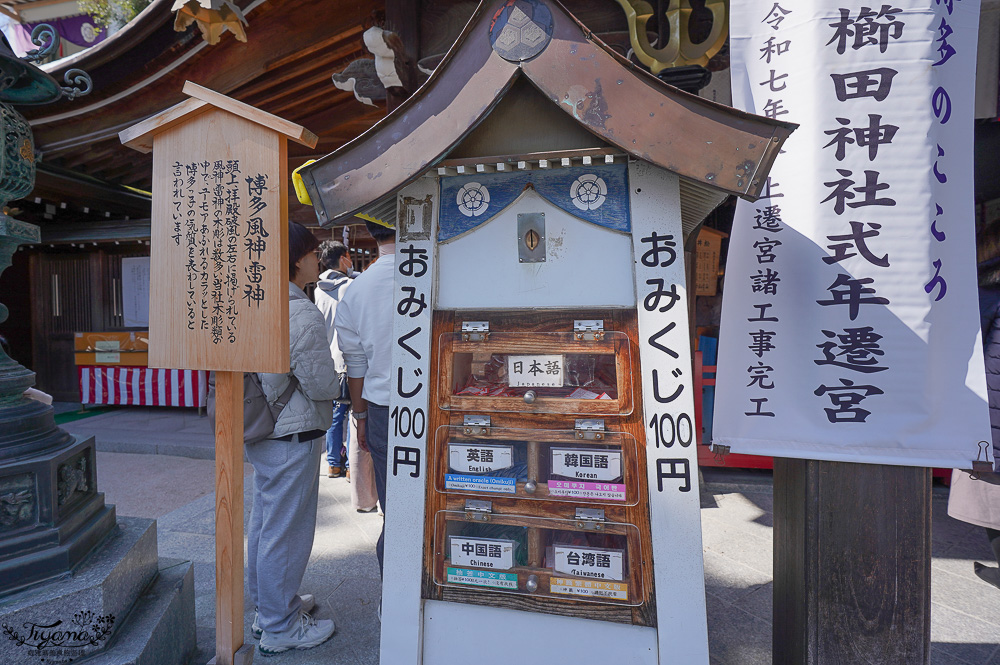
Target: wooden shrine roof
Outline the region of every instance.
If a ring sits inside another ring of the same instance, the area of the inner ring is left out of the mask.
[[[492,32],[499,16],[511,6],[507,0],[484,0],[434,73],[424,85],[368,132],[300,172],[322,225],[341,222],[411,182],[446,157],[494,111],[520,78],[526,78],[545,99],[597,138],[625,153],[676,173],[689,185],[681,200],[710,199],[695,206],[706,215],[727,193],[754,200],[762,193],[768,171],[783,142],[797,126],[741,112],[670,87],[613,52],[555,0],[539,3],[548,23],[534,29],[527,47],[525,39],[509,48]],[[552,36],[549,41],[537,37],[542,28]]]
[[[316,148],[289,144],[290,167],[330,152],[367,129],[385,114],[384,109],[360,105],[351,93],[335,89],[329,76],[357,58],[367,56],[361,37],[373,11],[382,3],[341,0],[238,0],[249,22],[246,43],[238,42],[228,31],[214,47],[204,43],[196,26],[175,33],[171,0],[156,0],[117,34],[81,53],[43,67],[60,82],[67,71],[78,67],[91,75],[95,87],[89,95],[44,106],[19,106],[33,129],[39,163],[36,190],[24,200],[10,203],[20,210],[19,220],[52,224],[122,218],[149,218],[149,193],[153,160],[121,144],[117,133],[189,98],[182,91],[186,79],[302,126],[318,135]],[[312,211],[303,206],[292,206],[291,215],[315,224]],[[106,197],[107,191],[118,191],[122,197]]]

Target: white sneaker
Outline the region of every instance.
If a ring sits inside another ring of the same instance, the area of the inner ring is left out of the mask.
[[[315,606],[315,597],[311,594],[302,594],[300,597],[301,604],[300,611],[310,613]],[[257,608],[255,607],[253,620],[251,629],[253,638],[260,640],[262,634],[262,630],[259,624],[259,617]]]
[[[272,656],[293,649],[303,650],[312,648],[321,644],[331,637],[335,631],[334,621],[328,619],[318,620],[305,612],[301,612],[297,622],[289,630],[279,633],[263,632],[258,648],[262,656]]]

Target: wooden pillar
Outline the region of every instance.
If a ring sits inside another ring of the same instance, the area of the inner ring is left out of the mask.
[[[216,644],[216,664],[227,665],[233,663],[237,652],[243,644],[244,630],[243,494],[243,372],[216,372]]]
[[[911,665],[930,662],[931,470],[926,468],[775,458],[774,463],[774,566],[773,661],[774,665],[835,664]]]
[[[387,112],[390,112],[403,103],[416,88],[417,77],[418,73],[416,64],[420,57],[421,3],[411,0],[387,0],[385,4],[386,20],[387,27],[398,35],[403,45],[405,52],[405,60],[396,68],[401,72],[405,71],[404,82],[413,88],[409,91],[401,92],[396,89],[389,89],[387,100]]]

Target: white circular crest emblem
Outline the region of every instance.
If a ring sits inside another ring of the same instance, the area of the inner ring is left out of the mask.
[[[485,213],[489,206],[490,195],[487,188],[479,183],[475,182],[469,182],[460,189],[457,194],[456,201],[460,212],[467,217],[477,217]]]
[[[98,32],[92,24],[85,22],[81,24],[80,31],[82,37],[87,44],[93,43],[98,36]]]
[[[574,205],[580,210],[595,210],[605,203],[607,192],[607,185],[603,179],[593,174],[585,174],[576,179],[570,189],[570,197]]]

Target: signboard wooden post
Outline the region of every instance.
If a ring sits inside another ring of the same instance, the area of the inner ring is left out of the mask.
[[[142,152],[153,152],[153,192],[150,295],[150,367],[216,371],[216,664],[223,665],[249,661],[253,652],[243,647],[243,372],[285,373],[289,371],[287,208],[287,139],[315,148],[317,137],[304,128],[188,81],[182,90],[191,98],[120,133],[122,143]]]

